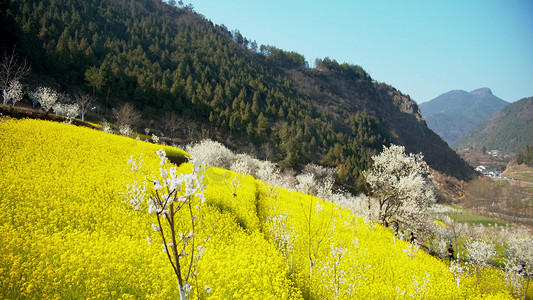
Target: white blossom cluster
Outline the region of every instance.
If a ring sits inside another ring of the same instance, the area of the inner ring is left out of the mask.
[[[180,299],[187,299],[192,287],[189,280],[195,273],[194,266],[205,252],[205,248],[195,242],[195,229],[198,223],[198,216],[202,205],[206,200],[204,194],[205,186],[203,185],[204,171],[200,160],[196,158],[190,160],[193,166],[192,174],[177,174],[177,166],[169,166],[165,151],[161,149],[156,152],[160,159],[159,176],[151,180],[153,187],[153,191],[147,200],[147,184],[141,185],[136,182],[131,185],[127,185],[127,190],[123,195],[127,198],[125,202],[136,210],[140,210],[147,206],[147,213],[157,216],[157,224],[151,223],[153,231],[159,233],[163,241],[162,246],[162,252],[166,253],[177,277],[180,294]],[[141,170],[142,154],[138,161],[130,157],[128,161],[129,170],[136,172]],[[190,217],[188,223],[176,225],[175,216],[181,212]],[[188,266],[182,278],[181,267],[186,265],[180,261],[188,259]],[[147,240],[148,244],[152,244],[152,240],[149,236]],[[164,222],[168,226],[161,226]]]
[[[8,87],[3,92],[3,104],[6,105],[10,100],[11,102],[14,107],[15,103],[21,100],[23,96],[23,92],[21,83],[17,80],[11,80],[9,83]]]
[[[456,281],[456,285],[459,287],[461,279],[468,274],[469,270],[468,265],[465,264],[461,264],[459,261],[455,260],[451,261],[449,269],[450,271],[453,275]]]
[[[329,289],[334,291],[336,299],[345,294],[351,294],[354,289],[352,285],[346,286],[348,279],[347,277],[349,273],[343,268],[344,266],[343,261],[345,257],[351,255],[347,248],[340,246],[336,246],[332,244],[330,246],[330,251],[329,255],[331,259],[326,260],[326,263],[320,269],[325,277],[329,279],[329,281],[324,282],[325,287]]]
[[[119,134],[124,136],[128,137],[132,136],[133,132],[130,126],[126,124],[123,124],[119,126]]]
[[[416,256],[418,252],[419,248],[420,247],[416,244],[411,244],[411,243],[407,245],[407,246],[403,251],[406,255],[407,257],[412,259],[413,260]]]
[[[195,197],[199,199],[201,204],[206,201],[204,194],[205,187],[203,184],[204,174],[200,159],[192,158],[193,170],[192,174],[177,174],[177,167],[173,166],[169,168],[160,168],[160,178],[153,180],[155,195],[147,200],[149,214],[159,214],[168,215],[168,209],[173,203],[177,203],[179,207],[191,203],[191,197]],[[161,149],[157,151],[162,166],[168,162],[165,151]]]
[[[332,243],[325,264],[319,268],[326,279],[323,283],[329,289],[334,291],[336,299],[352,298],[351,294],[357,293],[356,285],[367,279],[365,275],[366,270],[372,267],[369,265],[362,266],[360,258],[365,256],[365,252],[359,250],[359,242],[356,237],[352,242],[353,242],[354,249],[358,252],[352,253],[343,244],[342,240],[336,245]],[[352,276],[351,281],[356,283],[348,283],[348,276]]]
[[[303,173],[305,174],[300,174],[296,176],[297,183],[294,189],[298,192],[306,194],[312,194],[312,191],[316,184],[315,181],[314,175],[310,173]]]
[[[251,174],[252,171],[249,160],[247,155],[244,155],[240,154],[242,155],[237,155],[235,160],[231,163],[230,169],[236,172],[243,174]]]
[[[290,174],[282,175],[279,168],[274,163],[267,161],[262,161],[245,154],[235,154],[221,143],[207,139],[196,144],[187,146],[185,150],[194,157],[200,157],[205,165],[229,169],[239,173],[251,175],[269,185],[270,197],[276,196],[275,187],[281,187],[319,196],[324,199],[332,202],[336,200],[340,201],[344,198],[342,194],[333,194],[332,189],[337,171],[336,168],[327,168],[312,164],[308,164],[305,168],[302,174],[295,176]]]
[[[426,299],[425,294],[427,293],[430,283],[430,275],[426,270],[426,276],[421,280],[419,280],[413,273],[412,282],[413,282],[410,286],[414,292],[415,293],[411,292],[410,295],[411,298],[422,299]]]
[[[57,101],[59,96],[57,92],[51,88],[49,87],[38,87],[37,89],[29,93],[30,98],[41,105],[41,108],[45,111],[49,111],[56,102]]]
[[[287,222],[288,214],[282,214],[280,215],[275,215],[267,217],[267,223],[269,226],[270,231],[273,237],[274,243],[276,247],[282,254],[285,257],[287,266],[292,270],[292,254],[294,250],[294,246],[297,236],[295,228]]]
[[[230,169],[229,168],[234,160],[235,155],[230,150],[220,143],[212,140],[206,139],[196,144],[187,146],[185,151],[193,157],[199,158],[206,166],[214,166],[226,169]]]
[[[533,276],[533,239],[525,232],[519,229],[518,232],[508,235],[507,242],[507,247],[505,263],[505,268],[507,272],[504,273],[507,284],[510,290],[515,295],[519,297],[521,292],[528,285],[527,278]]]
[[[496,252],[495,247],[493,243],[489,241],[477,240],[469,241],[466,245],[466,249],[468,253],[468,257],[472,263],[482,268],[488,267],[491,260],[496,257]]]
[[[78,104],[71,104],[56,102],[52,107],[52,109],[56,114],[67,117],[68,122],[69,122],[80,114],[80,108]]]
[[[127,163],[129,167],[129,170],[133,172],[134,173],[136,173],[142,170],[141,167],[143,160],[143,154],[141,153],[138,160],[133,158],[133,156],[130,156]]]
[[[446,258],[448,254],[447,248],[450,243],[443,239],[439,238],[439,235],[436,235],[436,236],[429,240],[427,243],[428,248],[442,258]],[[437,228],[441,226],[436,226]]]
[[[159,137],[154,134],[153,133],[151,138],[153,143],[158,144],[160,139],[159,138]]]
[[[256,178],[266,183],[267,189],[269,192],[269,196],[272,198],[276,197],[278,193],[278,187],[282,187],[288,189],[290,188],[289,180],[285,178],[280,174],[280,170],[274,163],[267,161],[261,161],[255,173]]]
[[[109,133],[113,132],[112,131],[111,126],[107,121],[103,121],[101,125],[102,125],[102,131]]]
[[[121,193],[126,197],[125,203],[129,204],[134,210],[138,211],[145,200],[147,195],[147,188],[148,186],[146,182],[145,182],[141,184],[135,181],[134,180],[133,184],[127,184],[125,193]]]
[[[430,180],[429,166],[425,163],[421,154],[405,154],[405,147],[392,144],[389,148],[385,147],[382,153],[372,157],[373,164],[370,170],[364,173],[367,183],[371,189],[372,197],[370,198],[369,207],[375,206],[378,216],[372,216],[375,221],[382,221],[388,218],[394,218],[401,222],[406,228],[418,231],[422,231],[429,221],[429,215],[428,207],[436,202],[433,185]]]
[[[507,251],[507,262],[514,264],[521,266],[518,269],[522,271],[524,275],[533,275],[533,239],[525,233],[520,233],[514,234],[508,236],[507,243],[508,248]]]
[[[278,167],[274,163],[267,161],[261,161],[245,154],[235,154],[221,143],[207,139],[196,144],[188,145],[185,150],[192,156],[200,158],[206,166],[213,166],[232,170],[239,173],[251,175],[264,182],[278,187],[291,188],[291,186],[287,183],[291,180],[288,180],[281,175]]]
[[[80,105],[77,103],[67,103],[73,101],[68,94],[61,94],[57,92],[53,89],[49,87],[39,87],[33,91],[29,93],[29,97],[33,100],[34,103],[39,103],[42,109],[47,112],[51,109],[53,110],[55,114],[67,117],[67,122],[70,123],[72,119],[80,115],[81,111]]]

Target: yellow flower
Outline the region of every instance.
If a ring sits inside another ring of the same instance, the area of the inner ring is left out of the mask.
[[[124,203],[125,185],[146,180],[143,171],[151,181],[161,174],[161,159],[155,152],[162,148],[169,158],[189,155],[181,150],[148,143],[91,129],[44,121],[7,119],[0,123],[0,276],[0,299],[30,298],[55,299],[87,298],[154,299],[175,299],[179,298],[175,276],[160,246],[163,242],[153,227],[154,216],[147,214],[148,204],[143,203],[137,212]],[[408,298],[412,295],[430,299],[471,299],[510,298],[500,275],[496,270],[484,270],[480,283],[474,275],[466,275],[459,287],[445,263],[421,251],[415,252],[412,258],[405,255],[406,242],[393,240],[392,233],[379,225],[366,223],[346,210],[312,196],[300,194],[280,188],[273,189],[250,176],[216,168],[206,170],[205,202],[197,213],[199,227],[193,234],[203,252],[197,263],[197,272],[190,283],[193,287],[192,299],[227,299],[231,298],[290,299],[312,298],[377,299]],[[293,229],[294,248],[289,257],[277,248],[267,218],[284,214]],[[142,155],[142,172],[133,172],[127,162]],[[193,172],[193,165],[186,163],[168,171],[177,174]],[[331,245],[347,250],[341,261],[335,261]],[[310,244],[316,259],[311,273],[310,267]],[[345,281],[336,285],[331,283],[332,275]]]

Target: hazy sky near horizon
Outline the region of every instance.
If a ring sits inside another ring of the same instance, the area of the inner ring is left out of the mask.
[[[458,89],[469,91],[484,87],[490,88],[496,96],[510,102],[533,96],[533,0],[466,0],[437,1],[391,0],[361,1],[339,0],[332,1],[296,0],[276,0],[264,1],[242,0],[185,0],[185,4],[192,3],[195,11],[218,25],[224,24],[230,31],[237,30],[249,40],[302,54],[313,65],[316,58],[328,57],[342,63],[362,66],[376,81],[390,84],[420,103],[430,100],[448,91]]]

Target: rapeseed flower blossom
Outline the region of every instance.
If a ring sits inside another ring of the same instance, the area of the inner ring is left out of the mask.
[[[159,205],[151,194],[155,192],[153,180],[159,179],[161,198],[178,190],[182,198],[175,198],[174,204],[187,205],[185,194],[196,198],[193,202],[195,221],[203,226],[180,231],[189,246],[182,254],[196,261],[194,274],[184,285],[191,299],[333,299],[337,296],[346,299],[403,299],[420,296],[426,299],[511,299],[500,271],[488,268],[479,270],[480,277],[467,270],[460,274],[460,285],[446,263],[419,250],[412,258],[403,253],[410,243],[393,239],[393,233],[381,225],[370,223],[346,210],[312,196],[265,184],[250,176],[212,167],[207,169],[201,185],[172,179],[184,174],[195,174],[196,165],[185,163],[179,166],[171,165],[166,156],[189,156],[184,152],[175,148],[152,144],[100,131],[65,124],[34,120],[14,120],[6,117],[0,124],[0,204],[0,299],[38,298],[112,298],[178,299],[179,293],[173,269],[169,268],[167,255],[163,251],[170,241],[163,242],[159,231],[169,225],[154,222],[156,215],[168,215],[171,211]],[[317,252],[315,271],[310,282],[308,250],[309,226],[316,229],[324,219],[331,220],[330,229],[324,233],[323,241]],[[145,192],[145,201],[124,204],[129,184]],[[290,268],[283,253],[276,244],[279,240],[290,247],[292,263]],[[337,293],[331,280],[337,265]],[[283,216],[283,221],[267,222],[274,216]],[[190,217],[177,219],[178,223],[190,221]],[[312,208],[313,219],[304,217]],[[183,244],[180,237],[175,246]],[[192,248],[192,236],[197,242]],[[281,228],[271,227],[277,222]],[[160,171],[167,168],[167,175]]]

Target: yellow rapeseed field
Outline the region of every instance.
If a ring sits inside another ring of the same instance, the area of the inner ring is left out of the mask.
[[[141,157],[144,170],[156,174],[161,166],[155,151],[162,149],[170,156],[187,156],[185,152],[175,148],[148,143],[91,129],[53,122],[2,118],[0,126],[0,299],[76,299],[80,298],[125,299],[179,299],[176,277],[161,246],[161,239],[151,226],[155,217],[147,213],[144,206],[137,212],[124,202],[125,187],[135,181],[140,182],[145,178],[129,169],[128,159]],[[484,270],[480,281],[473,275],[464,275],[459,286],[446,263],[411,247],[409,243],[395,239],[387,228],[366,222],[346,210],[314,197],[279,188],[273,196],[265,185],[252,177],[217,168],[208,168],[204,182],[206,202],[199,215],[198,239],[205,248],[205,253],[197,263],[191,296],[195,299],[409,299],[510,299],[498,270]],[[177,169],[183,173],[191,172],[191,167],[187,162]]]

